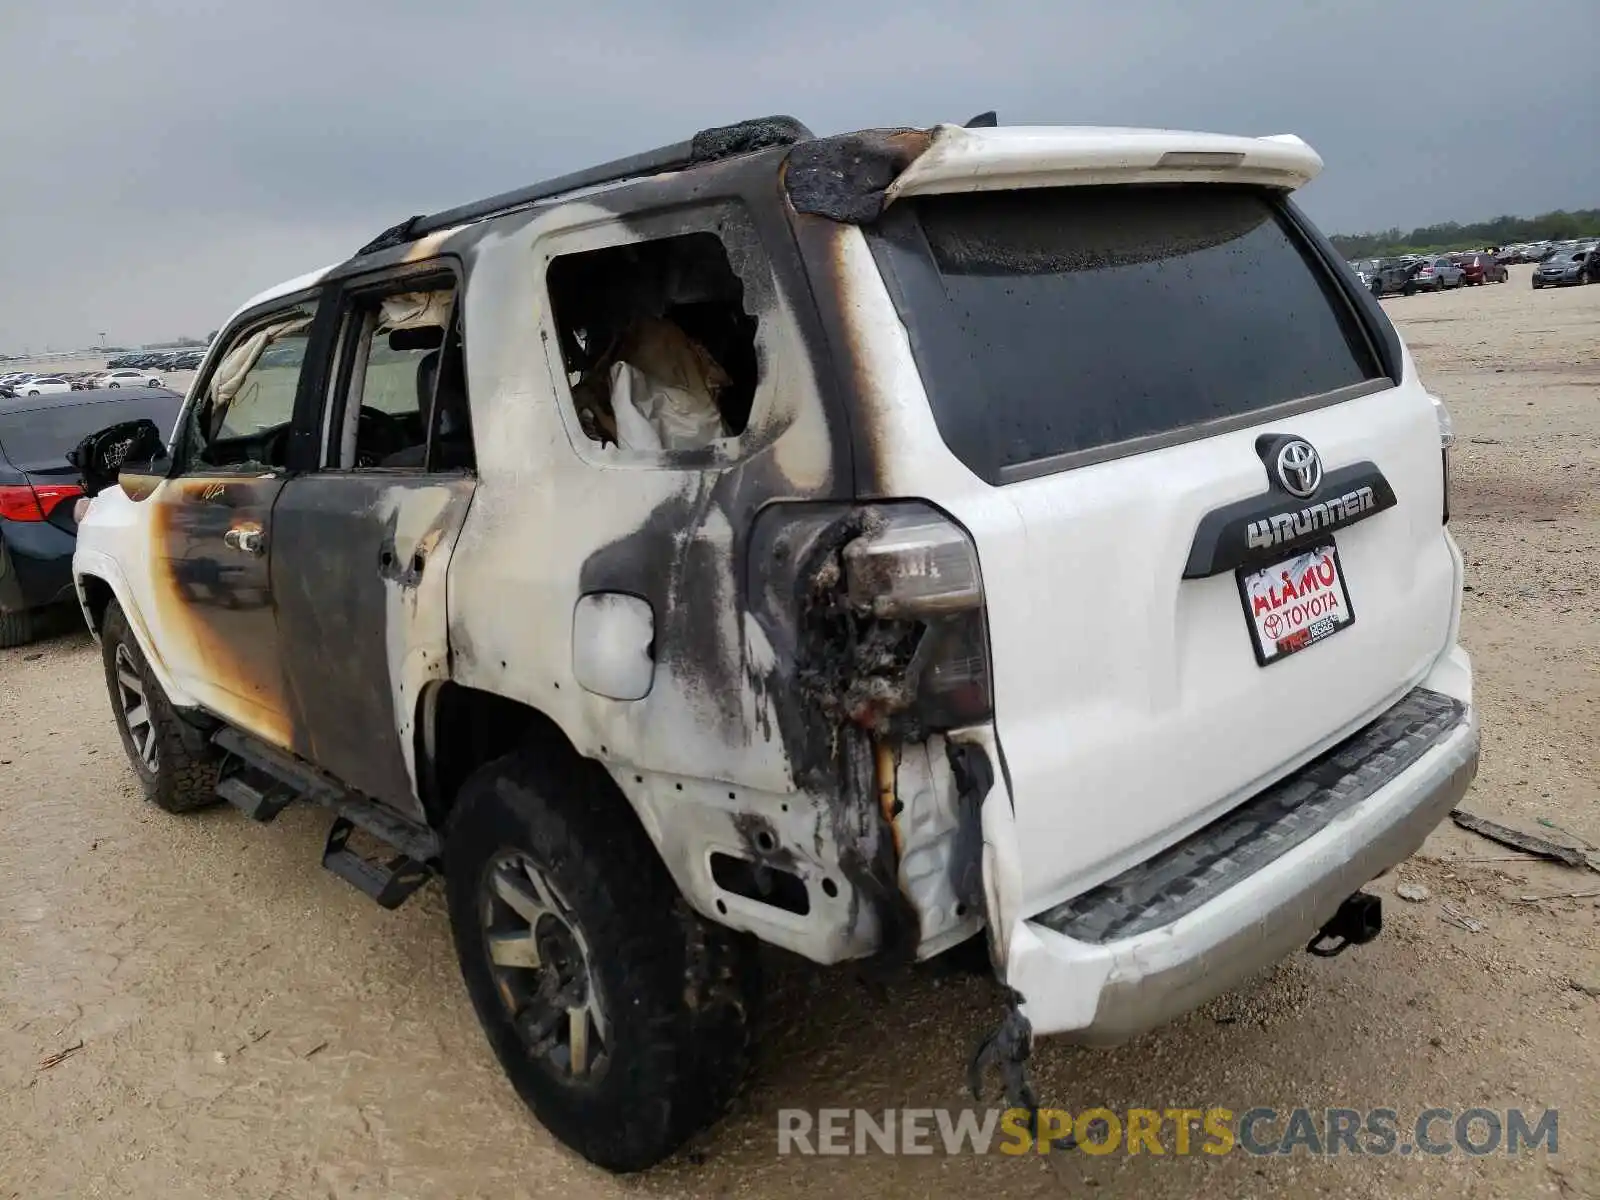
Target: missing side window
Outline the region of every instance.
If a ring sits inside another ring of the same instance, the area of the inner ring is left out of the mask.
[[[331,464],[355,470],[470,470],[474,461],[468,417],[459,306],[455,304],[455,280],[449,279],[408,283],[403,290],[377,290],[359,297],[348,313],[337,388],[342,400],[338,422],[339,436],[331,449]]]
[[[208,377],[204,390],[189,410],[186,435],[188,470],[227,467],[278,469],[287,465],[290,429],[316,305],[306,303],[258,322],[237,334]]]
[[[695,449],[742,433],[748,424],[758,380],[757,319],[744,309],[744,285],[733,269],[722,241],[712,232],[700,232],[559,256],[550,263],[547,283],[573,399],[583,431],[595,442],[648,451]]]

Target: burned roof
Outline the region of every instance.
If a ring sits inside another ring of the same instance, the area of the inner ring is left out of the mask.
[[[692,138],[588,168],[429,215],[416,215],[388,229],[357,251],[357,258],[412,241],[427,234],[588,188],[701,165],[762,150],[793,145],[813,138],[811,131],[795,118],[781,115],[755,119],[699,131]]]

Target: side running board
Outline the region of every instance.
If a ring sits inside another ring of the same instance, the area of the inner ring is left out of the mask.
[[[306,800],[332,810],[336,815],[323,853],[323,865],[387,909],[396,908],[431,878],[443,848],[437,834],[350,789],[332,777],[296,757],[230,727],[216,732],[212,742],[225,752],[217,786],[218,795],[255,821],[270,822],[293,800]],[[363,856],[347,844],[357,827],[399,852],[386,860]]]

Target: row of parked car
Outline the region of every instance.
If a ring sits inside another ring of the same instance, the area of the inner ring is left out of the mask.
[[[187,350],[134,352],[116,356],[107,361],[108,368],[127,368],[147,370],[197,370],[204,356],[204,349],[185,349]]]
[[[1533,288],[1600,281],[1600,241],[1576,241],[1544,244],[1537,258],[1526,257],[1534,247],[1515,247],[1498,250],[1463,251],[1439,255],[1408,255],[1352,261],[1349,265],[1376,297],[1393,294],[1411,295],[1421,291],[1437,291],[1509,280],[1508,263],[1535,262],[1539,263],[1532,277]]]
[[[40,373],[18,372],[0,376],[0,399],[54,394],[76,391],[130,387],[164,387],[162,379],[150,370],[126,368],[92,372],[74,372]]]
[[[1539,260],[1531,279],[1532,288],[1590,283],[1600,283],[1600,242],[1561,243]]]
[[[1556,240],[1547,240],[1509,245],[1499,249],[1497,253],[1501,262],[1511,264],[1539,263],[1559,250],[1578,247],[1600,239],[1592,237],[1560,241]]]
[[[1412,255],[1360,260],[1350,264],[1366,287],[1376,296],[1395,294],[1411,295],[1421,291],[1441,291],[1459,287],[1506,281],[1510,274],[1492,251],[1473,251],[1431,256]]]

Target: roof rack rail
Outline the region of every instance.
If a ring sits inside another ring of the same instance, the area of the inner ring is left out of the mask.
[[[814,136],[806,126],[790,116],[772,116],[699,131],[690,139],[615,160],[433,214],[415,216],[387,230],[356,252],[357,257],[400,245],[439,230],[484,219],[489,216],[582,189],[680,169],[777,146],[793,145]]]

